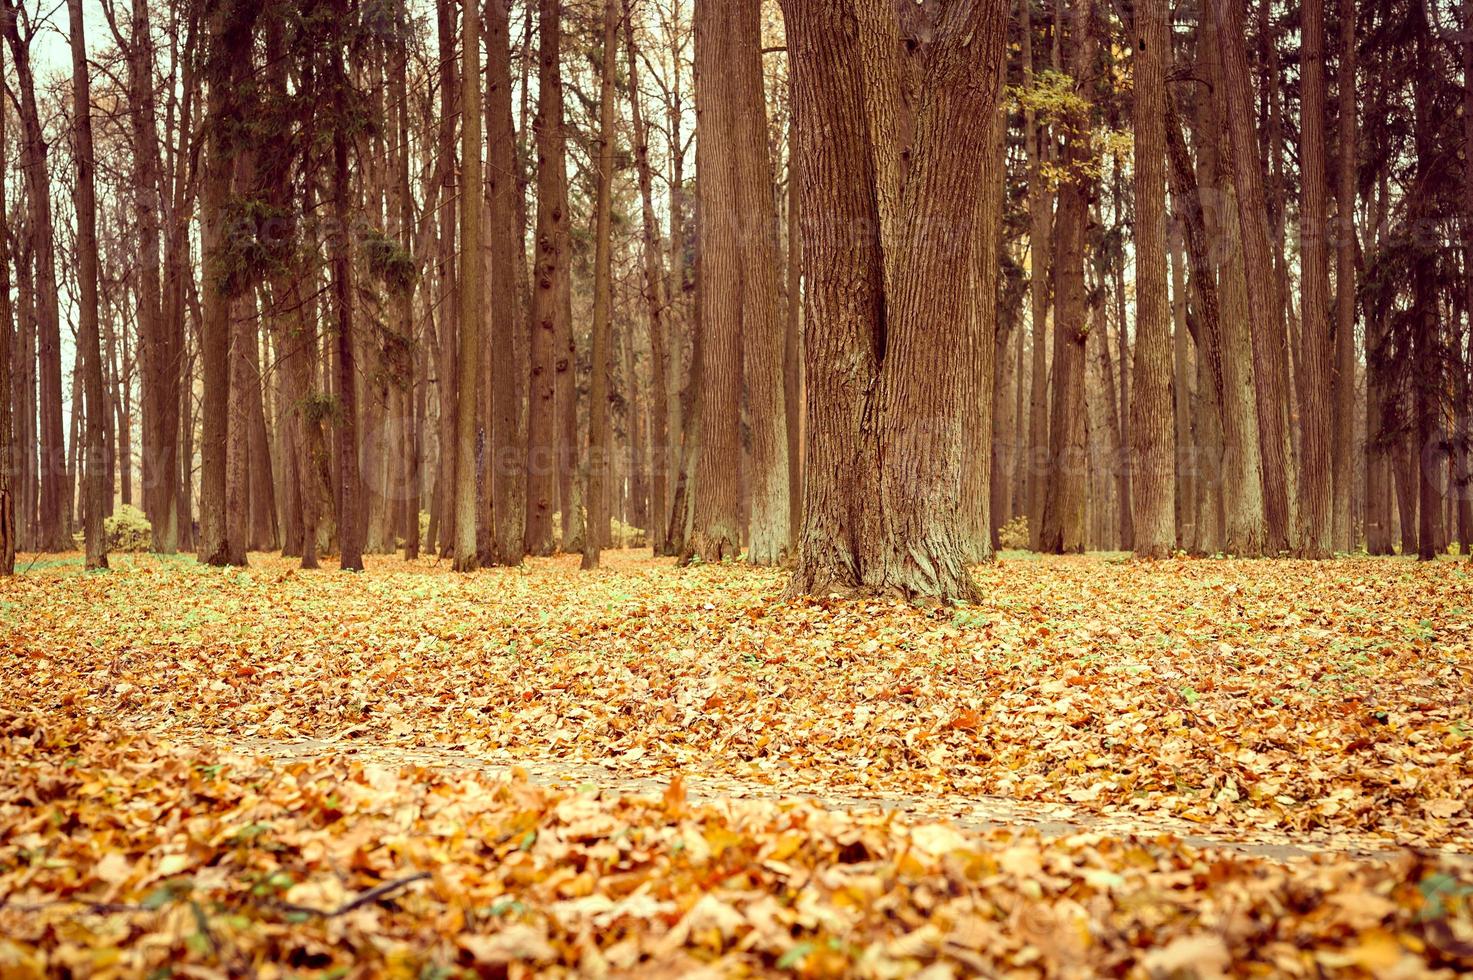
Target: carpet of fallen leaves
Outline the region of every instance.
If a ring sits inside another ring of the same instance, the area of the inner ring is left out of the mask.
[[[563,969],[585,974],[765,973],[1147,975],[1246,973],[1417,975],[1473,969],[1473,566],[1365,559],[1315,563],[1011,558],[977,572],[986,598],[974,607],[919,607],[879,600],[782,601],[783,574],[731,565],[688,568],[616,552],[591,576],[566,557],[462,577],[435,563],[374,559],[367,574],[301,573],[282,559],[254,555],[249,570],[204,570],[190,559],[120,558],[110,574],[81,574],[79,560],[38,562],[0,592],[0,975],[368,973],[415,976]],[[852,811],[821,802],[837,796],[866,802],[1007,800],[1064,816],[1077,828],[1062,836],[936,822],[922,806]],[[612,778],[561,788],[492,765],[595,767]],[[1266,839],[1326,847],[1314,858],[1265,859],[1225,845]],[[457,768],[385,765],[394,748],[456,754]],[[686,797],[681,776],[724,778],[730,798]],[[612,789],[613,776],[639,776],[671,789],[632,796]],[[1225,846],[1201,848],[1159,829],[1189,827]],[[314,753],[284,760],[268,749],[309,740]],[[1349,847],[1383,849],[1373,860],[1351,857]]]

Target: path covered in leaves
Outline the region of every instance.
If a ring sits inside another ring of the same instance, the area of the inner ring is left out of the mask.
[[[952,975],[974,971],[1170,974],[1174,969],[1393,973],[1473,967],[1473,567],[1360,559],[1319,563],[1010,558],[979,572],[986,600],[976,606],[923,608],[866,600],[781,601],[782,573],[731,566],[679,569],[630,554],[613,554],[593,576],[560,558],[460,578],[432,561],[373,560],[364,576],[298,572],[285,560],[254,555],[250,570],[207,571],[188,559],[122,558],[110,575],[81,575],[79,562],[39,563],[0,591],[0,972],[136,973],[167,964],[269,975],[346,967],[402,974],[562,967],[584,973],[719,971]]]

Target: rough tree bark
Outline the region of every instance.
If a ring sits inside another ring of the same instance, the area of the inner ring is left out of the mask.
[[[1248,314],[1253,352],[1253,380],[1257,396],[1265,520],[1265,550],[1273,555],[1293,548],[1299,530],[1287,409],[1284,308],[1276,266],[1254,113],[1252,89],[1243,42],[1244,0],[1209,0],[1220,55],[1226,128],[1230,143],[1245,266]]]
[[[746,392],[750,438],[748,560],[755,565],[778,564],[786,558],[790,544],[789,475],[786,396],[783,373],[784,331],[778,276],[778,232],[761,65],[760,0],[725,0],[731,32],[725,44],[724,79],[717,83],[729,86],[731,158],[735,196],[717,219],[735,222],[740,250],[740,313],[741,379]],[[725,135],[719,130],[712,135],[721,140]]]
[[[1174,523],[1175,473],[1171,390],[1172,368],[1171,324],[1167,286],[1165,195],[1165,75],[1171,61],[1168,0],[1139,0],[1135,8],[1134,35],[1133,117],[1135,138],[1135,172],[1136,330],[1134,399],[1128,407],[1131,418],[1131,506],[1135,553],[1142,558],[1160,558],[1169,555],[1177,542]]]
[[[785,9],[798,115],[806,298],[809,444],[803,531],[791,594],[817,594],[858,589],[940,599],[972,599],[978,594],[967,569],[960,506],[966,419],[981,337],[992,338],[992,326],[971,315],[973,295],[967,278],[954,275],[969,262],[977,237],[996,230],[977,228],[976,192],[983,173],[989,117],[995,111],[1007,9],[999,2],[951,2],[930,10],[933,20],[908,33],[906,44],[923,51],[922,61],[908,66],[896,8],[869,0],[792,1]],[[914,111],[902,113],[902,73],[916,68]],[[855,235],[858,228],[878,229],[878,235]]]
[[[693,487],[687,489],[692,501],[692,531],[681,560],[695,557],[707,562],[737,557],[740,551],[738,460],[741,455],[740,433],[742,366],[742,248],[735,155],[736,107],[733,72],[734,8],[720,0],[699,0],[694,11],[697,132],[703,136],[697,143],[697,176],[700,246],[698,325],[701,338],[702,384],[694,391],[700,428]]]

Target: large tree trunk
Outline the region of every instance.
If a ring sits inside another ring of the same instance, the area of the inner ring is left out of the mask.
[[[610,521],[608,499],[611,441],[609,411],[610,326],[612,299],[611,267],[612,197],[614,154],[616,48],[618,39],[618,0],[604,0],[604,23],[602,50],[595,226],[594,300],[591,345],[588,470],[586,495],[587,517],[581,563],[582,570],[597,569]]]
[[[1039,550],[1058,554],[1083,552],[1085,545],[1085,507],[1087,452],[1085,433],[1085,373],[1086,343],[1089,332],[1084,277],[1084,238],[1087,215],[1086,165],[1091,158],[1090,134],[1083,120],[1075,120],[1066,137],[1064,167],[1069,177],[1060,183],[1053,273],[1057,302],[1047,478]],[[1086,100],[1096,77],[1097,38],[1093,26],[1094,0],[1078,0],[1073,12],[1070,69],[1075,81],[1075,93]]]
[[[697,557],[706,562],[738,557],[741,546],[738,461],[741,456],[740,430],[742,367],[742,230],[737,205],[734,85],[731,48],[735,41],[734,11],[719,0],[700,0],[695,7],[695,86],[698,133],[709,134],[697,143],[697,184],[700,203],[700,250],[698,322],[702,347],[702,385],[694,392],[701,429],[693,488],[688,488],[692,502],[692,531],[682,558]]]
[[[539,0],[538,103],[533,123],[538,161],[535,254],[531,315],[529,416],[528,429],[528,480],[525,545],[529,555],[549,555],[555,548],[552,530],[553,513],[558,509],[560,457],[557,448],[558,394],[557,390],[558,352],[556,343],[564,331],[560,322],[566,310],[561,301],[569,278],[567,179],[562,106],[560,0]]]
[[[947,5],[909,38],[926,37],[924,66],[905,64],[896,8],[866,1],[834,3],[791,2],[785,11],[800,127],[804,277],[808,307],[809,446],[803,532],[791,593],[807,594],[856,589],[947,599],[974,599],[977,590],[968,572],[960,511],[965,427],[984,336],[990,345],[994,328],[972,315],[974,294],[967,279],[954,273],[970,261],[977,238],[996,230],[978,228],[975,192],[981,184],[1005,31],[1005,8],[997,2]],[[917,76],[909,155],[902,154],[902,74],[914,66]],[[855,238],[854,228],[876,228],[879,235]],[[949,235],[924,234],[944,224]]]
[[[1276,264],[1253,110],[1252,88],[1243,42],[1243,0],[1209,0],[1221,62],[1226,127],[1231,151],[1247,291],[1247,313],[1253,353],[1253,381],[1257,398],[1267,553],[1276,554],[1293,548],[1299,531],[1287,407],[1284,305]]]
[[[1139,557],[1160,558],[1171,554],[1177,538],[1174,522],[1175,462],[1171,384],[1173,369],[1167,275],[1165,199],[1165,76],[1171,60],[1168,0],[1141,0],[1135,7],[1133,102],[1135,169],[1136,332],[1134,401],[1128,406],[1131,418],[1131,507],[1135,551]]]
[[[745,387],[751,441],[750,502],[747,558],[754,564],[778,564],[786,558],[790,544],[789,474],[786,397],[783,374],[784,330],[778,279],[778,236],[761,63],[760,0],[724,0],[731,30],[724,44],[724,76],[714,81],[726,88],[721,97],[730,98],[731,156],[735,196],[725,207],[723,220],[736,222],[741,253],[740,310],[741,377]],[[713,212],[704,212],[709,227]],[[722,140],[722,131],[711,134]]]
[[[478,568],[476,453],[481,326],[480,286],[483,274],[480,229],[482,187],[479,12],[473,0],[463,5],[461,44],[462,51],[460,208],[459,317],[457,372],[453,397],[455,401],[454,498],[454,570],[468,573]]]
[[[27,226],[32,252],[33,287],[31,294],[36,327],[39,386],[38,407],[40,440],[37,550],[49,552],[69,551],[64,505],[70,493],[66,469],[62,406],[61,342],[54,238],[47,146],[38,111],[30,55],[34,24],[25,38],[20,34],[19,5],[6,0],[3,13],[3,26],[14,58],[21,130],[21,165],[24,175],[28,211]]]

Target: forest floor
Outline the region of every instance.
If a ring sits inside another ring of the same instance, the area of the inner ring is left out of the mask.
[[[366,574],[302,573],[283,558],[253,554],[248,570],[206,570],[189,557],[115,556],[111,573],[83,574],[79,556],[26,558],[0,596],[0,975],[182,973],[279,975],[346,971],[411,976],[563,970],[613,976],[766,973],[954,976],[969,973],[1207,975],[1247,973],[1412,975],[1473,969],[1473,564],[1385,559],[1133,562],[1106,556],[1056,559],[1013,554],[977,573],[985,600],[962,608],[855,599],[783,600],[783,573],[731,565],[683,568],[633,552],[608,552],[602,572],[579,574],[572,556],[458,577],[443,562],[372,558]]]

